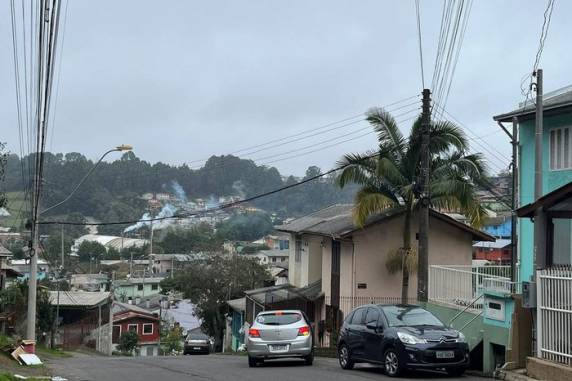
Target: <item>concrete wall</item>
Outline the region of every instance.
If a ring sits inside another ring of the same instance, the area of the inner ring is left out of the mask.
[[[529,120],[519,124],[519,202],[521,207],[534,201],[534,181],[535,151],[534,133],[535,125],[534,120]],[[545,194],[566,184],[572,181],[572,170],[565,170],[551,171],[549,168],[549,138],[550,130],[554,128],[563,127],[572,125],[572,114],[564,114],[544,118],[543,155],[543,184],[542,189]],[[518,231],[519,237],[519,250],[521,258],[520,275],[520,280],[529,280],[533,272],[533,223],[527,218],[525,219],[519,219]]]
[[[300,235],[300,242],[297,242],[294,234],[292,234],[289,252],[289,282],[296,287],[303,287],[322,278],[322,237],[310,235]],[[301,254],[300,261],[296,261],[296,251],[299,244],[301,248]]]

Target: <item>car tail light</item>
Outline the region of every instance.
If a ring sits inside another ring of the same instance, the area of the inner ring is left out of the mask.
[[[258,329],[254,329],[253,328],[249,329],[249,336],[252,337],[260,337],[260,333]]]
[[[298,336],[308,336],[310,333],[310,328],[307,326],[303,326],[305,327],[300,327],[298,331]]]

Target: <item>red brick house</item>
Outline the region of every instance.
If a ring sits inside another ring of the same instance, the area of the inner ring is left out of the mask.
[[[158,316],[142,308],[130,304],[115,302],[113,309],[113,327],[112,342],[115,348],[119,342],[119,338],[123,332],[132,331],[137,333],[139,338],[136,353],[141,356],[155,356],[159,355],[160,330],[160,320]]]

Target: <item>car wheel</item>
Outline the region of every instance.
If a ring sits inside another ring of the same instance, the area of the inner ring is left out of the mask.
[[[349,348],[344,344],[343,344],[339,347],[338,352],[338,358],[341,368],[345,370],[352,370],[355,364],[351,357],[349,350]]]
[[[304,357],[305,365],[311,366],[313,364],[314,356],[313,352],[308,355]]]
[[[465,372],[465,368],[449,368],[451,369],[446,369],[447,374],[450,376],[454,377],[458,377],[462,376]]]
[[[256,358],[249,356],[248,357],[248,363],[249,367],[256,367],[257,363],[258,363],[256,359]]]
[[[386,375],[392,377],[396,377],[400,375],[402,371],[402,367],[399,361],[399,358],[397,353],[393,348],[389,348],[391,349],[386,350],[384,356],[384,368]]]

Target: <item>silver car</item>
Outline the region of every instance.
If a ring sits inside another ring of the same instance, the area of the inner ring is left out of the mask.
[[[258,364],[262,364],[265,359],[288,358],[303,358],[308,366],[313,363],[313,343],[312,330],[309,321],[301,311],[295,310],[284,310],[282,311],[265,311],[258,314],[253,324],[250,328],[246,340],[246,345],[248,356],[248,362],[250,367],[254,367]]]

